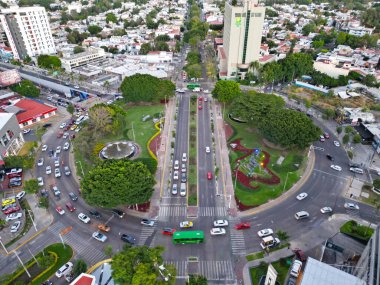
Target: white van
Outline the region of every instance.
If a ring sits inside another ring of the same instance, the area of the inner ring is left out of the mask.
[[[185,195],[186,197],[186,183],[181,183],[180,192],[180,196],[184,197]]]
[[[179,162],[180,161],[176,160],[174,162],[174,170],[178,170],[179,168]]]
[[[81,123],[85,117],[86,116],[82,115],[75,121],[75,125],[76,123],[77,125]]]
[[[187,154],[185,153],[183,153],[182,158],[182,162],[187,162]]]
[[[302,266],[302,262],[298,260],[294,260],[294,261],[291,268],[290,275],[297,278],[299,275],[300,270],[301,272]]]
[[[300,211],[301,212],[297,212],[295,215],[295,217],[297,220],[307,218],[309,217],[309,213],[305,211]]]
[[[261,243],[260,244],[263,250],[264,249],[268,247],[273,247],[279,244],[280,242],[281,241],[277,238],[273,238],[273,236],[268,236],[263,238]]]

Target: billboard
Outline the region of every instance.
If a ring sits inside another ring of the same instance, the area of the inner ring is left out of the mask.
[[[4,87],[19,83],[21,81],[21,77],[18,71],[19,70],[13,69],[12,70],[8,70],[1,72],[0,73],[0,86],[3,87]]]

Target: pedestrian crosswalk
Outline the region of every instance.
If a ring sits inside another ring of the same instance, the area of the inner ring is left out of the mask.
[[[177,278],[185,278],[187,275],[187,261],[165,261],[165,264],[170,264],[175,266],[177,274]]]
[[[231,227],[230,234],[231,241],[232,253],[235,255],[245,255],[246,253],[246,249],[245,251],[246,246],[245,245],[245,241],[243,231],[236,230],[232,228]]]
[[[149,238],[153,235],[156,230],[156,226],[152,227],[144,226],[142,228],[138,243],[139,246],[146,245],[147,242]]]
[[[216,217],[222,217],[227,216],[226,208],[224,207],[199,207],[199,216]]]
[[[176,216],[181,217],[185,217],[187,209],[186,206],[161,206],[159,212],[159,216],[163,217],[172,216],[172,217]]]

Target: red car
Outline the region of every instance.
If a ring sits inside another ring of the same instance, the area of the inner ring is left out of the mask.
[[[236,225],[235,228],[236,230],[240,230],[249,229],[251,227],[249,223],[247,222],[243,222],[241,223]]]
[[[330,137],[328,133],[324,133],[324,137],[327,139],[331,138]]]
[[[67,209],[71,212],[75,211],[77,209],[69,202],[67,203],[66,204]]]
[[[198,107],[199,110],[202,110],[202,106],[200,104]]]
[[[58,132],[57,134],[57,138],[61,138],[63,136],[63,132]]]
[[[305,254],[301,249],[297,248],[296,247],[293,251],[298,259],[303,262],[305,262],[307,258]]]
[[[211,172],[207,172],[207,178],[208,180],[212,180],[213,176],[212,178],[212,173]]]
[[[8,210],[6,210],[2,212],[6,215],[16,212],[20,210],[20,207],[18,206],[14,207],[13,207],[6,209]]]
[[[203,98],[201,97],[199,97],[199,101],[202,102]]]
[[[172,236],[176,230],[177,229],[169,228],[164,228],[162,232],[163,235],[167,235]]]

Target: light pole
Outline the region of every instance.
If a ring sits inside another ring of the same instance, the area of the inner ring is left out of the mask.
[[[3,248],[7,255],[9,253],[6,248],[2,241],[1,236],[0,238],[0,244],[1,244]]]
[[[283,189],[282,193],[282,195],[285,190],[286,184],[287,184],[288,176],[288,174],[291,172],[288,172],[286,176],[286,178]]]
[[[236,173],[235,171],[235,176],[234,189],[236,190],[237,175],[239,170],[240,164],[239,162],[237,165]]]
[[[81,162],[82,161],[76,161],[76,163],[78,163],[80,165],[82,174],[82,177],[84,177],[84,173],[83,168]]]
[[[34,227],[37,233],[37,231],[38,231],[35,223],[31,213],[31,210],[28,210],[29,215]]]
[[[22,261],[18,255],[16,249],[14,252],[16,256],[20,262],[22,266],[27,274],[30,279],[31,277],[31,276],[29,272]]]

